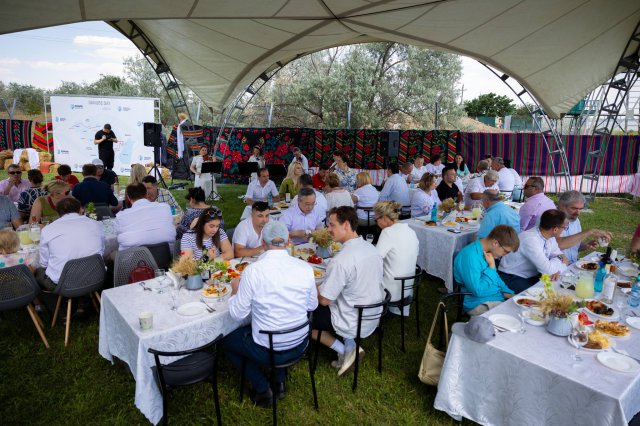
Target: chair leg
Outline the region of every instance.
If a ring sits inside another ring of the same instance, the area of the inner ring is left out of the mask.
[[[101,297],[100,295],[97,291],[93,293],[95,297],[99,304],[100,306],[101,304]]]
[[[67,318],[65,330],[65,348],[68,344],[69,335],[70,329],[71,315],[72,303],[72,299],[70,298],[68,299],[67,308]]]
[[[415,287],[415,299],[414,297],[416,307],[415,311],[416,315],[416,323],[417,337],[420,337],[420,318],[419,301],[418,288],[420,287]]]
[[[272,414],[273,426],[277,426],[277,386],[275,378],[276,374],[275,369],[272,364],[271,372],[270,373],[271,377],[272,399]]]
[[[241,377],[240,381],[239,400],[241,402],[243,402],[243,392],[244,388],[245,372],[245,364],[246,362],[244,358],[242,359],[241,368]]]
[[[214,401],[216,413],[217,425],[220,426],[222,425],[219,398],[218,388],[217,375],[217,354],[215,363],[214,361],[214,366],[213,379],[212,383],[214,395]]]
[[[355,362],[354,375],[354,379],[352,387],[352,391],[355,392],[357,387],[357,381],[359,369],[359,358],[360,339],[358,335],[355,340],[356,342],[356,353]]]
[[[381,324],[378,328],[377,332],[378,336],[378,372],[381,373],[382,371],[382,341],[384,330],[382,325]]]
[[[37,310],[36,312],[36,316],[35,316],[40,326],[40,327],[44,329],[44,324],[42,320],[38,314],[37,315]],[[31,307],[32,307],[31,303],[30,305],[27,305]]]
[[[59,311],[60,306],[62,301],[62,296],[59,296],[57,301],[56,304],[53,317],[51,326],[52,328],[55,326],[57,319]]]
[[[28,312],[35,326],[38,333],[46,348],[49,349],[49,344],[47,340],[43,330],[43,326],[39,317],[37,313],[30,304],[27,307]]]
[[[404,306],[400,306],[401,312],[400,310],[400,315],[401,335],[401,349],[404,354],[406,352],[405,347],[405,323],[404,310]]]
[[[96,312],[99,313],[99,306],[96,301],[93,294],[90,294],[89,297],[91,301]]]
[[[314,376],[317,367],[317,363],[319,354],[319,350],[321,343],[321,336],[323,331],[322,330],[318,330],[317,338],[315,344],[315,353],[313,363],[313,370]]]
[[[307,349],[308,366],[309,370],[311,384],[312,388],[312,392],[314,401],[314,406],[317,411],[318,409],[318,404],[316,388],[315,381],[315,372],[314,370],[312,356],[311,351],[311,347],[310,345]]]

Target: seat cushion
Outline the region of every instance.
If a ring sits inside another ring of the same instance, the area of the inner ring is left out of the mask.
[[[214,355],[209,353],[199,352],[185,357],[170,364],[165,365],[163,368],[165,383],[170,386],[181,386],[188,385],[200,382],[206,379],[212,375],[214,370]]]

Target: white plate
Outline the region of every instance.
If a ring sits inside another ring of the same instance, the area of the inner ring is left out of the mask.
[[[640,273],[640,272],[636,267],[629,265],[621,265],[615,270],[618,272],[628,277],[634,277]]]
[[[167,279],[163,279],[162,282],[158,278],[154,279],[143,281],[145,286],[150,289],[156,292],[159,292],[165,289],[169,286],[169,281],[171,280],[168,276]]]
[[[598,361],[607,367],[614,370],[622,372],[631,373],[636,373],[640,371],[640,363],[629,357],[624,355],[613,352],[601,352],[596,356]]]
[[[512,316],[503,314],[493,314],[487,318],[495,325],[499,327],[505,328],[510,331],[515,332],[519,330],[521,326],[521,322],[516,318]]]
[[[537,297],[526,295],[516,295],[512,297],[511,298],[518,307],[525,308],[529,308],[534,307],[534,306],[522,305],[517,302],[520,300],[525,299],[534,300],[539,302],[541,300]],[[539,306],[540,305],[535,305],[535,306]]]
[[[584,347],[580,349],[586,351],[591,352],[602,352],[616,346],[616,344],[615,340],[611,338],[612,337],[608,335],[604,335],[608,338],[609,338],[610,344],[609,348],[603,349],[592,349]],[[570,338],[572,337],[570,336],[571,335],[567,336],[567,341],[575,350],[575,345],[572,344]]]
[[[640,330],[640,317],[627,317],[626,322],[628,325],[636,329]]]
[[[597,269],[593,270],[587,270],[582,268],[583,265],[590,263],[594,263],[598,264],[598,262],[594,260],[582,260],[575,262],[573,265],[576,269],[582,272],[596,273]]]
[[[201,302],[191,302],[182,305],[178,307],[176,312],[180,315],[185,316],[194,316],[199,315],[206,312],[206,306]]]
[[[201,295],[205,298],[210,299],[215,299],[224,298],[229,295],[230,295],[232,289],[230,284],[224,284],[223,287],[226,288],[226,292],[222,295],[221,296],[213,295],[207,295],[204,293],[204,289],[200,291]]]
[[[544,289],[542,288],[531,288],[519,294],[523,296],[530,297],[537,300],[542,300],[543,296],[546,294]]]
[[[619,318],[619,314],[617,310],[616,309],[611,307],[612,310],[613,308],[613,314],[609,316],[608,316],[597,314],[592,311],[585,306],[583,309],[584,312],[593,317],[597,318],[611,321]],[[595,300],[593,299],[588,299],[590,300],[586,300],[586,301]]]
[[[323,275],[314,279],[318,282],[324,281],[326,273],[326,270],[321,268],[316,267],[319,265],[313,265],[314,272],[315,271],[317,271]],[[315,276],[315,273],[314,274]]]

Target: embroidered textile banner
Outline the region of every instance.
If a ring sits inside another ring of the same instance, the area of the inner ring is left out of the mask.
[[[12,150],[31,147],[31,133],[32,120],[18,120],[0,119],[0,151],[8,149]]]

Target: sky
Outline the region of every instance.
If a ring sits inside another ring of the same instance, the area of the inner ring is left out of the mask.
[[[0,50],[3,54],[0,58],[0,81],[27,84],[47,89],[54,89],[63,81],[70,81],[78,83],[95,81],[103,74],[123,75],[123,58],[138,55],[138,51],[130,41],[104,22],[84,22],[67,25],[4,35],[0,35]],[[483,93],[491,92],[517,99],[503,82],[475,60],[463,56],[463,75],[459,87],[464,87],[464,100],[470,100]]]

